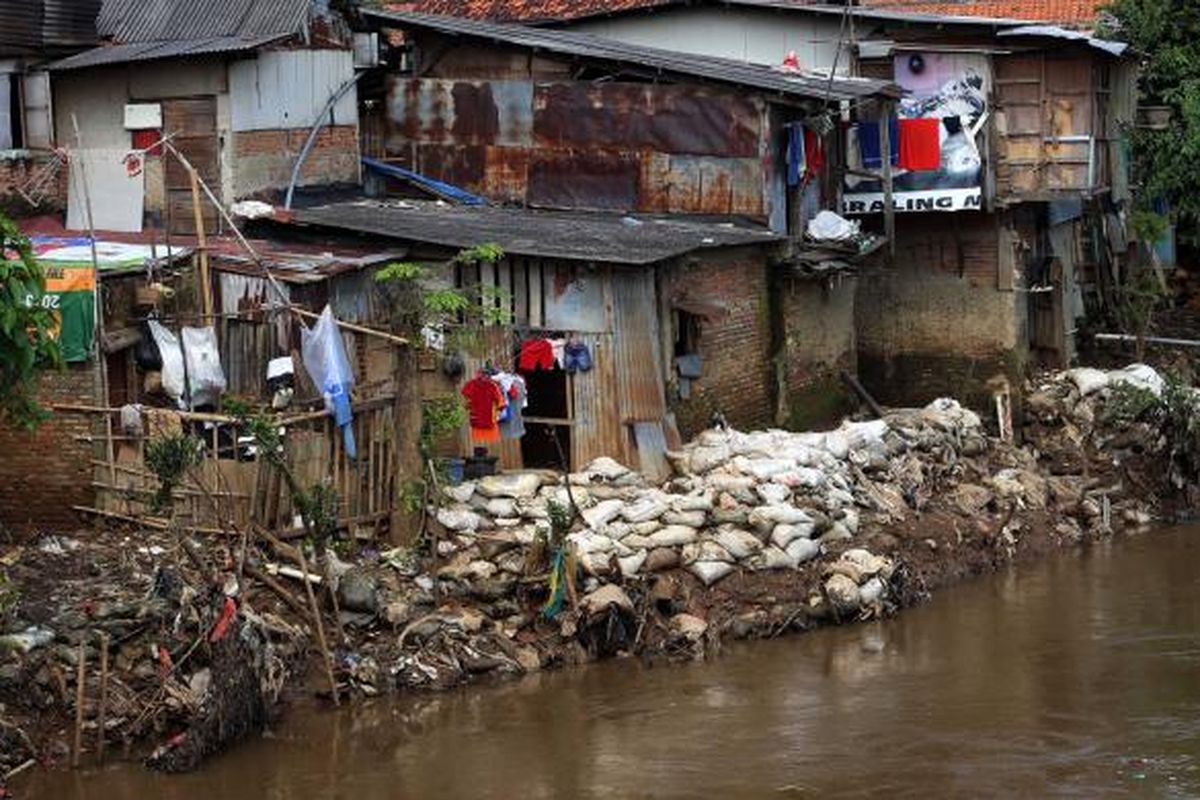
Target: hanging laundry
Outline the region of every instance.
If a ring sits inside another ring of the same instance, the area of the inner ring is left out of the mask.
[[[941,120],[947,135],[951,136],[960,133],[963,129],[961,117],[957,116],[951,116]]]
[[[807,168],[805,148],[805,133],[800,123],[793,123],[786,126],[787,140],[786,160],[787,164],[787,184],[790,188],[799,185]]]
[[[526,341],[522,344],[517,366],[520,370],[526,372],[532,372],[539,369],[550,370],[554,368],[555,364],[554,350],[550,341],[546,339],[533,339]]]
[[[807,162],[807,168],[810,173],[816,175],[823,171],[825,164],[825,157],[823,140],[817,132],[808,128],[804,128],[804,146]]]
[[[941,120],[937,118],[919,118],[915,119],[900,119],[899,124],[899,147],[900,153],[899,166],[904,169],[915,171],[938,171],[941,165]]]
[[[566,371],[572,373],[577,372],[589,372],[593,367],[592,356],[585,343],[577,339],[571,341],[565,345],[564,351],[563,366]]]
[[[463,386],[461,393],[467,402],[469,422],[472,438],[478,441],[495,441],[501,438],[497,420],[500,409],[505,406],[505,399],[497,383],[489,376],[482,371]]]
[[[351,390],[354,383],[353,374],[342,337],[330,306],[327,305],[312,328],[301,326],[301,345],[302,361],[314,384],[322,394],[328,411],[342,431],[345,450],[348,457],[355,460],[357,453],[352,423]]]
[[[506,407],[508,411],[507,418],[501,420],[499,426],[502,439],[519,439],[525,435],[525,427],[523,417],[523,410],[528,406],[527,387],[526,382],[521,376],[510,373],[500,373],[492,378],[500,385],[502,393],[507,400]]]
[[[879,121],[862,121],[858,126],[858,137],[863,167],[868,170],[882,170],[883,164]],[[892,166],[897,165],[899,156],[899,129],[897,120],[893,118],[888,120],[889,140]]]
[[[564,353],[567,340],[564,338],[549,339],[552,348],[555,365],[560,369],[564,367]]]

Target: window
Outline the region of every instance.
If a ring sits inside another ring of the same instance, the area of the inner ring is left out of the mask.
[[[0,150],[27,149],[50,149],[52,139],[49,73],[44,71],[23,72],[19,63],[11,61],[0,61]]]

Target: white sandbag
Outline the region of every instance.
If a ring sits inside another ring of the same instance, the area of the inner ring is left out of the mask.
[[[860,598],[863,604],[871,604],[882,598],[886,587],[884,583],[877,577],[873,577],[860,587]]]
[[[1103,370],[1087,367],[1079,367],[1065,371],[1066,377],[1074,383],[1081,396],[1088,396],[1107,387],[1109,382],[1109,376]]]
[[[1150,391],[1157,397],[1161,397],[1166,387],[1166,382],[1154,368],[1144,364],[1131,364],[1121,369],[1108,372],[1107,376],[1110,387],[1120,384]]]
[[[733,557],[739,561],[749,558],[763,549],[763,543],[751,533],[740,529],[723,527],[713,533],[712,538]]]
[[[461,532],[469,531],[473,532],[477,530],[483,519],[477,514],[469,509],[463,508],[443,507],[437,510],[436,518],[437,522],[450,531]]]
[[[793,524],[778,524],[771,530],[770,539],[773,544],[780,548],[786,548],[793,540],[801,538],[811,539],[816,530],[815,522],[804,522]]]
[[[625,506],[624,502],[615,499],[601,501],[591,508],[583,510],[581,514],[587,525],[593,528],[598,528],[617,518]]]
[[[661,521],[665,526],[681,525],[693,528],[700,528],[704,526],[707,520],[706,512],[702,511],[668,511],[661,516]]]
[[[793,569],[798,565],[796,560],[790,556],[783,550],[773,546],[767,546],[748,560],[748,565],[757,570]]]
[[[691,511],[711,511],[713,507],[713,501],[711,496],[707,494],[691,494],[687,495],[674,495],[670,496],[670,505],[673,510],[682,512]]]
[[[763,502],[769,505],[782,504],[790,500],[792,492],[789,487],[779,483],[767,483],[756,486],[756,492],[762,498]]]
[[[636,575],[646,561],[647,555],[647,550],[637,550],[631,555],[623,557],[619,557],[618,561],[621,572],[624,577],[630,578]]]
[[[797,524],[814,522],[811,516],[803,510],[792,506],[777,504],[757,507],[750,512],[747,519],[751,526],[765,534],[779,524]]]
[[[659,519],[668,509],[668,505],[653,496],[644,496],[625,506],[621,511],[621,517],[629,523],[639,523]]]
[[[707,587],[712,585],[734,571],[734,565],[721,561],[698,561],[688,567],[689,571],[694,575]]]
[[[681,563],[688,565],[695,562],[716,561],[734,563],[734,557],[714,540],[703,540],[683,546],[681,553]]]
[[[791,541],[785,549],[786,554],[795,560],[797,564],[803,563],[817,556],[820,552],[820,545],[816,542],[810,539],[804,538],[798,538]]]
[[[611,481],[628,474],[631,470],[609,457],[602,456],[595,459],[586,466],[581,472],[593,479],[599,479]]]
[[[653,547],[669,547],[686,545],[696,541],[698,536],[696,529],[685,526],[666,526],[647,537]]]

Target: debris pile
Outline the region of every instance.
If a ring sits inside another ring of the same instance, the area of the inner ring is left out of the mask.
[[[20,727],[3,720],[77,708],[72,682],[80,651],[90,670],[80,720],[89,737],[103,724],[109,741],[160,743],[149,762],[162,769],[187,769],[221,745],[261,726],[304,656],[321,653],[324,689],[370,696],[397,689],[436,690],[489,675],[512,675],[626,653],[647,657],[696,658],[712,651],[724,637],[759,637],[879,616],[919,601],[940,586],[1055,547],[1146,525],[1166,514],[1174,490],[1195,488],[1185,423],[1199,406],[1194,390],[1176,387],[1146,366],[1108,372],[1078,369],[1045,377],[1025,392],[1024,422],[1013,442],[988,435],[990,424],[949,398],[819,432],[709,430],[669,457],[675,476],[658,485],[607,457],[568,475],[535,471],[500,474],[442,488],[429,512],[429,540],[411,548],[307,551],[262,531],[203,542],[145,530],[123,542],[109,532],[87,538],[47,537],[31,552],[2,555],[21,596],[2,639],[11,659],[0,670],[1,731],[17,763],[34,748]],[[106,710],[95,674],[100,633],[107,635],[111,667]]]

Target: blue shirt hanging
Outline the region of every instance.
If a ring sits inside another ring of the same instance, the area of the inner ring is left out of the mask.
[[[858,124],[858,138],[863,168],[870,170],[878,170],[883,168],[880,128],[878,121],[863,121]],[[889,118],[888,123],[891,165],[896,166],[899,158],[899,127],[897,118]]]

